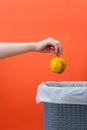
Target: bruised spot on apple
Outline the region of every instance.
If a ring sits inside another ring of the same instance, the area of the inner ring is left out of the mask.
[[[64,71],[66,67],[66,60],[64,58],[60,57],[54,57],[56,58],[52,58],[50,62],[50,68],[52,72],[60,74],[63,72],[64,72]]]

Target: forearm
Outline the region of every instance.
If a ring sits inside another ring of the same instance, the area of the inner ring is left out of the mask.
[[[28,52],[35,51],[35,46],[36,48],[35,43],[31,43],[33,42],[29,43],[0,43],[0,59],[6,58],[12,56],[19,55],[17,54],[22,54]]]
[[[17,54],[22,54],[28,52],[34,52],[32,51],[39,52],[44,52],[42,53],[52,52],[56,54],[58,56],[62,54],[62,47],[59,41],[56,40],[52,38],[47,38],[47,39],[34,43],[35,42],[25,43],[0,43],[0,59],[6,58],[12,56],[19,55]]]

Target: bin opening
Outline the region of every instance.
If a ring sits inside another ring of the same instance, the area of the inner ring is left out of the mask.
[[[36,101],[37,103],[44,102],[52,103],[67,104],[83,104],[87,105],[87,81],[78,82],[72,81],[74,82],[57,82],[47,81],[49,82],[44,82],[39,85],[38,88],[36,97]]]

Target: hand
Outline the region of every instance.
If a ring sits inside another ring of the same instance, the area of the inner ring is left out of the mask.
[[[46,39],[41,41],[37,43],[36,44],[36,51],[47,53],[50,52],[54,53],[58,56],[60,56],[62,53],[63,49],[61,44],[60,41],[58,41],[52,38],[48,38]]]

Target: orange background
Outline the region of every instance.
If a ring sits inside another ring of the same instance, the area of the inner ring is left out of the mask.
[[[30,0],[1,0],[0,3],[0,42],[20,42],[33,41],[37,41],[41,40],[50,36],[57,39],[61,41],[64,49],[63,53],[63,57],[65,57],[67,61],[67,67],[64,73],[60,75],[54,73],[50,71],[49,65],[50,59],[54,57],[54,54],[48,54],[36,53],[34,52],[8,58],[0,61],[0,130],[43,130],[43,103],[37,105],[35,101],[38,83],[39,84],[44,81],[75,81],[79,80],[80,81],[87,80],[87,22],[87,0]]]

